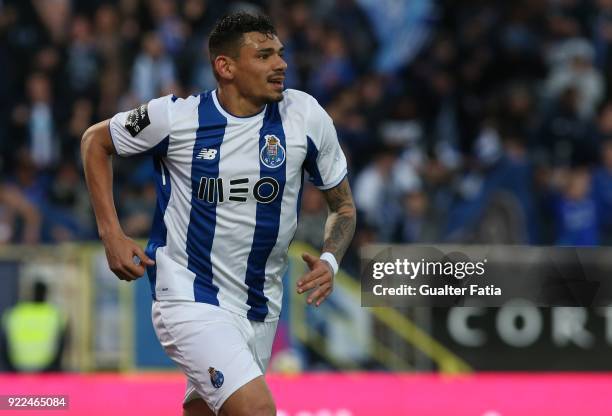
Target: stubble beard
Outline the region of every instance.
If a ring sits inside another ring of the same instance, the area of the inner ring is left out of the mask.
[[[284,99],[284,95],[283,92],[281,92],[272,97],[266,97],[265,102],[265,104],[268,104],[277,103],[283,100]]]

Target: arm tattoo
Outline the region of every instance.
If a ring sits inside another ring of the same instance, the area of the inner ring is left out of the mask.
[[[352,239],[355,230],[356,220],[356,213],[350,187],[346,177],[340,184],[331,189],[323,191],[326,200],[330,211],[325,226],[325,233],[323,251],[331,252],[336,258],[339,264],[344,255]]]

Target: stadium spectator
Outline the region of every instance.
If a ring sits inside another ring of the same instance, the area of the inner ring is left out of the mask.
[[[393,237],[394,242],[411,244],[418,243],[432,243],[440,241],[439,230],[438,225],[441,219],[435,216],[436,211],[432,207],[427,194],[418,185],[414,189],[403,192],[401,198],[401,208],[400,215],[397,221]]]
[[[568,87],[562,93],[549,112],[545,115],[543,123],[538,132],[536,141],[538,147],[543,147],[548,159],[548,164],[568,166],[573,163],[592,163],[596,157],[595,127],[591,119],[582,119],[578,110],[578,91],[573,87]]]
[[[61,362],[67,335],[67,326],[66,319],[60,310],[46,300],[48,287],[45,283],[38,281],[33,286],[32,300],[21,302],[5,312],[2,318],[2,324],[5,358],[8,369],[19,372],[38,372],[61,371],[62,367]]]
[[[41,216],[35,204],[30,203],[18,188],[12,185],[6,184],[0,184],[0,245],[8,243],[27,244],[34,244],[40,241]]]
[[[44,211],[46,223],[47,238],[54,242],[75,241],[91,238],[91,231],[93,227],[92,217],[89,211],[89,205],[85,187],[81,180],[77,167],[71,160],[66,160],[55,170],[48,192],[48,202]]]
[[[145,35],[143,42],[143,50],[135,59],[132,75],[132,88],[137,102],[146,102],[157,96],[166,95],[174,90],[176,86],[176,77],[175,66],[172,60],[166,53],[164,45],[159,37],[156,33],[150,32]]]
[[[67,61],[67,79],[70,85],[71,91],[79,96],[83,94],[93,96],[96,90],[99,73],[100,58],[93,34],[90,20],[84,16],[77,16],[73,19],[72,26],[72,39],[67,49],[68,60]]]
[[[608,138],[602,144],[602,149],[601,156],[603,165],[596,169],[593,176],[593,193],[597,203],[599,215],[601,219],[601,225],[602,243],[606,245],[612,243],[612,153],[612,138]]]
[[[328,30],[322,38],[320,46],[323,52],[320,60],[311,74],[309,84],[309,88],[312,93],[322,104],[326,104],[330,99],[333,93],[340,89],[349,85],[355,79],[355,70],[348,54],[347,46],[344,40],[340,34],[333,30]]]
[[[597,105],[602,101],[604,90],[604,80],[599,71],[593,66],[594,52],[592,45],[584,39],[568,39],[552,51],[552,63],[551,72],[546,82],[546,94],[555,99],[569,89],[573,89],[576,93],[576,111],[581,119],[588,119],[594,116]]]
[[[556,244],[566,246],[591,246],[598,245],[600,240],[598,228],[600,220],[598,214],[596,203],[591,192],[591,175],[589,169],[582,167],[578,167],[561,173],[561,188],[554,200],[554,210],[557,223],[557,233]]]
[[[52,93],[50,81],[46,75],[42,73],[34,73],[27,79],[27,86],[29,102],[27,127],[28,135],[28,142],[27,144],[32,160],[39,169],[50,167],[57,161],[60,149],[55,127],[56,119],[53,113]]]

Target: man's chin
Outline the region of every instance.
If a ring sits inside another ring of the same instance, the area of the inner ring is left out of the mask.
[[[280,92],[271,94],[268,98],[268,102],[270,103],[279,102],[283,100],[284,99],[284,95],[282,91]]]

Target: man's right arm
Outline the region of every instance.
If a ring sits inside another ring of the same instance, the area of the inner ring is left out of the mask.
[[[110,135],[109,120],[105,120],[90,127],[83,135],[81,143],[81,152],[86,181],[94,211],[99,235],[104,245],[109,266],[114,273],[122,280],[134,280],[144,275],[144,265],[152,266],[155,262],[147,256],[139,245],[124,234],[119,222],[113,198],[112,185],[113,177],[111,159],[116,152]],[[135,256],[140,259],[139,265],[134,262]]]

